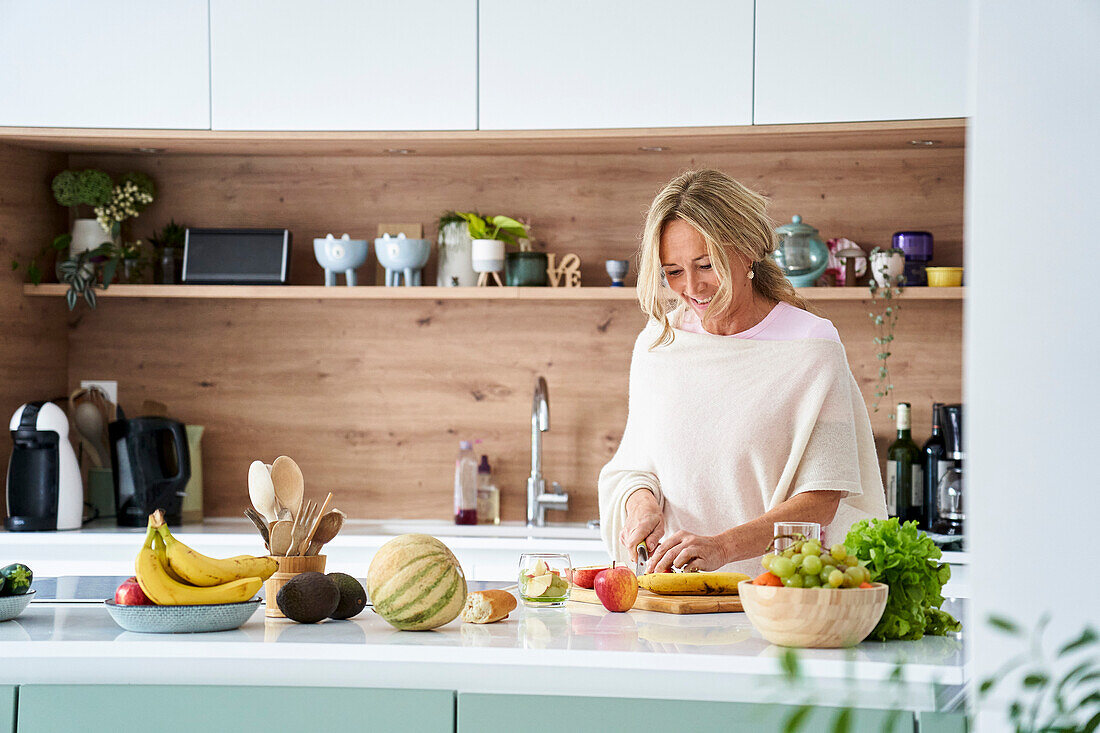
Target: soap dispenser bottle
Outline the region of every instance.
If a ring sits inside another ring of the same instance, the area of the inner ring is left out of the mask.
[[[454,497],[454,505],[455,525],[472,525],[477,524],[477,473],[478,465],[474,455],[470,441],[461,441],[455,468]]]
[[[500,520],[499,501],[499,489],[491,483],[491,468],[486,455],[482,454],[478,468],[477,495],[477,515],[479,524],[499,524]]]

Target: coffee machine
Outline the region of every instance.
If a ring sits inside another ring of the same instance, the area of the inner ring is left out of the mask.
[[[167,524],[180,524],[182,520],[182,502],[191,473],[189,447],[184,425],[178,421],[162,417],[140,417],[129,419],[123,416],[108,425],[111,456],[114,468],[114,481],[117,512],[117,525],[122,526],[145,526],[149,515],[158,509],[164,510]]]
[[[953,461],[954,465],[943,474],[937,486],[935,506],[929,509],[934,512],[931,523],[931,531],[937,534],[956,536],[962,535],[965,520],[964,499],[963,462],[965,458],[963,439],[963,404],[950,404],[941,407],[945,445],[945,453],[944,458]]]
[[[9,426],[14,444],[8,467],[6,483],[7,517],[4,525],[8,531],[36,531],[78,529],[82,526],[83,506],[83,489],[78,461],[68,437],[69,423],[64,411],[52,402],[37,401],[22,405],[13,415]]]

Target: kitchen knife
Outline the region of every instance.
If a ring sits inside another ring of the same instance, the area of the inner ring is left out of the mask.
[[[637,546],[637,560],[635,570],[636,577],[644,574],[646,565],[649,559],[648,550],[646,544],[643,542]]]

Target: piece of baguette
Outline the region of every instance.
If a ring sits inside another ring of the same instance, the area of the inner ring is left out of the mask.
[[[481,624],[497,622],[507,617],[509,613],[517,607],[517,600],[511,593],[501,590],[490,590],[468,593],[460,618],[465,622]]]

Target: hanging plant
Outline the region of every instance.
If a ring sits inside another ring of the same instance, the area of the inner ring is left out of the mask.
[[[889,361],[892,351],[900,304],[898,297],[903,291],[904,273],[891,278],[888,271],[883,266],[878,273],[884,284],[880,285],[874,276],[869,283],[872,310],[868,313],[874,327],[874,335],[873,342],[877,349],[876,358],[879,364],[878,373],[872,408],[874,412],[878,411],[879,403],[890,395],[894,388],[890,378]],[[882,252],[900,251],[875,247],[871,252],[868,261],[873,269],[876,254]],[[895,417],[892,412],[889,417],[892,421]]]

